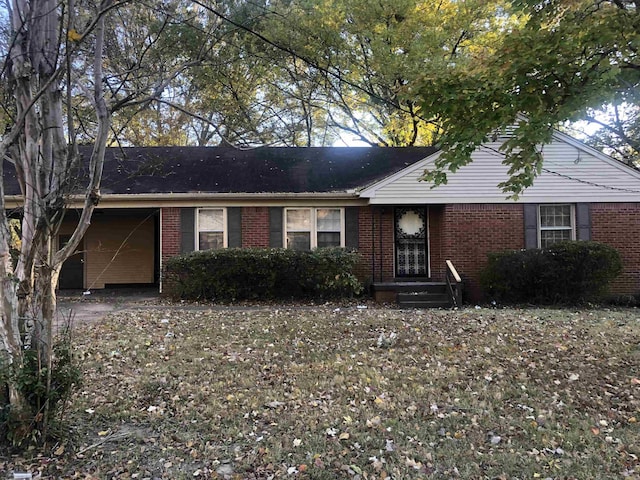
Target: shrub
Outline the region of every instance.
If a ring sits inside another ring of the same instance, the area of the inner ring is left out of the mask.
[[[164,272],[165,293],[174,298],[195,300],[200,299],[226,302],[236,300],[269,299],[333,298],[358,295],[363,287],[352,272],[360,257],[355,253],[336,248],[325,248],[307,252],[296,251],[288,249],[252,249],[229,249],[198,251],[174,257],[168,260]]]
[[[12,411],[7,391],[0,392],[0,441],[7,441],[17,445],[27,442],[46,441],[51,434],[52,427],[56,427],[56,422],[73,390],[81,383],[81,371],[73,356],[69,329],[68,325],[53,346],[53,352],[50,375],[46,364],[43,365],[36,349],[25,350],[22,365],[18,368],[7,363],[6,358],[0,357],[0,385],[7,386],[9,376],[13,377],[14,382],[26,399],[25,410],[18,412]],[[25,418],[38,427],[31,431],[32,438],[26,436],[27,431],[23,427]],[[41,434],[45,438],[38,438]]]
[[[574,241],[555,244],[546,249],[533,249],[489,254],[488,266],[481,272],[481,283],[486,293],[495,300],[506,303],[521,303],[525,302],[539,304],[566,303],[574,303],[597,300],[606,292],[608,285],[623,269],[619,253],[612,247],[597,242],[585,241]]]

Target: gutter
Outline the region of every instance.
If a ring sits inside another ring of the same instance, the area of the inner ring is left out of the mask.
[[[305,203],[321,206],[325,203],[330,204],[337,201],[351,205],[367,205],[367,199],[361,199],[354,190],[345,192],[309,192],[293,193],[289,192],[239,193],[212,193],[204,192],[180,193],[113,194],[104,193],[97,208],[144,207],[163,207],[199,206],[210,203],[223,204],[227,206],[242,205],[278,206],[284,203],[292,203],[298,205]],[[7,195],[5,198],[6,208],[20,207],[24,200],[21,195]],[[67,208],[77,208],[83,206],[85,195],[73,195],[67,199]]]

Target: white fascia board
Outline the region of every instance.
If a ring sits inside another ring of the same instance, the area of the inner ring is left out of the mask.
[[[541,196],[534,198],[526,198],[521,197],[517,200],[510,199],[505,197],[494,196],[458,198],[444,197],[404,197],[400,199],[378,198],[373,198],[369,199],[369,204],[374,205],[432,205],[455,204],[515,204],[538,203],[628,203],[635,203],[628,197],[616,197],[612,196],[602,197],[595,197],[591,196],[587,197],[567,196],[556,195],[552,196]],[[635,202],[640,202],[640,197]]]
[[[315,193],[311,192],[293,193],[207,193],[195,192],[191,193],[110,194],[103,193],[97,208],[121,208],[125,207],[138,208],[153,206],[193,206],[208,202],[222,203],[226,205],[236,204],[262,206],[272,204],[276,205],[288,202],[340,202],[346,204],[364,204],[356,192],[325,192]],[[19,195],[12,195],[4,197],[7,208],[20,207],[23,203],[23,197]],[[77,208],[82,207],[85,197],[81,194],[67,199],[69,208]]]

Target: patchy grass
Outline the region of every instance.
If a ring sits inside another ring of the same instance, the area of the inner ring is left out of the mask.
[[[244,310],[182,311],[163,309],[117,313],[100,323],[79,327],[74,345],[86,375],[66,414],[73,431],[60,443],[34,458],[0,457],[0,470],[42,472],[42,478],[244,478],[375,479],[392,478],[583,479],[640,478],[640,431],[640,311],[503,310],[412,311],[326,307],[290,308],[262,308]]]

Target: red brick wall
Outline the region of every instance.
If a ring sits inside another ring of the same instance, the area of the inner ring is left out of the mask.
[[[373,281],[372,250],[372,222],[372,209],[369,207],[360,207],[358,218],[359,227],[358,240],[358,251],[360,254],[362,259],[357,274],[360,279],[365,282]]]
[[[462,205],[445,205],[442,226],[442,255],[440,259],[442,263],[447,259],[451,260],[458,271],[465,281],[466,297],[472,301],[478,301],[481,297],[478,279],[480,270],[487,264],[487,253],[508,250],[524,248],[524,231],[523,204],[462,204]]]
[[[432,279],[444,279],[445,267],[444,263],[445,261],[443,250],[443,232],[444,206],[429,206],[429,244],[430,270]]]
[[[611,292],[619,294],[638,294],[640,290],[640,203],[592,203],[591,208],[591,239],[611,245],[620,252],[623,264],[623,274],[611,285]]]
[[[268,207],[243,207],[241,216],[242,220],[242,248],[257,247],[269,247],[269,211]]]
[[[181,227],[180,208],[161,208],[161,225],[162,231],[161,235],[162,243],[161,248],[163,265],[166,259],[179,254],[181,249]]]
[[[466,280],[468,298],[472,301],[480,299],[478,273],[486,265],[487,253],[524,247],[523,205],[519,204],[465,204],[465,205],[429,206],[429,237],[431,275],[434,280],[444,280],[444,263],[446,259],[451,259],[459,272]],[[622,294],[637,294],[640,290],[640,203],[593,203],[591,207],[591,239],[609,244],[621,251],[625,271],[612,285],[612,292]],[[359,218],[359,250],[363,259],[360,270],[361,278],[377,282],[393,280],[394,274],[393,207],[360,207]],[[269,209],[265,207],[242,207],[242,247],[269,247]],[[180,208],[162,208],[162,261],[180,253]]]
[[[393,207],[361,207],[359,214],[359,251],[363,260],[363,271],[367,272],[369,279],[375,282],[390,281],[394,278],[394,248]]]

